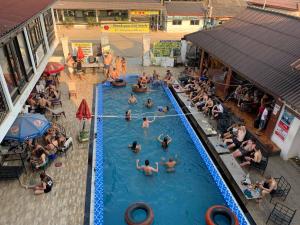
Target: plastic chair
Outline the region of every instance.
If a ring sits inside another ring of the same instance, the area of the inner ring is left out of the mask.
[[[269,221],[271,221],[275,224],[280,225],[290,225],[296,212],[296,210],[293,210],[284,205],[280,203],[276,203],[266,222],[267,225]]]

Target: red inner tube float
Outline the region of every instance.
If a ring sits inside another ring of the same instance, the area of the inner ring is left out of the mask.
[[[122,79],[119,79],[111,82],[112,86],[118,87],[122,87],[126,86],[126,81]]]
[[[206,218],[206,224],[209,225],[217,225],[217,223],[215,223],[215,216],[217,215],[221,215],[225,217],[230,221],[230,225],[239,225],[238,219],[237,218],[235,214],[228,208],[222,205],[216,205],[211,207],[207,210],[205,218]]]
[[[141,202],[138,202],[131,205],[126,209],[125,216],[125,220],[128,225],[151,225],[153,222],[154,218],[154,214],[152,209],[145,203]],[[137,210],[144,210],[146,214],[146,218],[142,221],[135,221],[133,217],[133,213]]]

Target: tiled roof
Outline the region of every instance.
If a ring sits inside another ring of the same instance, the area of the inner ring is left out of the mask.
[[[55,0],[2,0],[0,6],[0,37],[1,37],[28,20],[37,14],[44,9],[51,5],[54,1]]]
[[[165,4],[168,16],[205,16],[205,8],[202,2],[190,2],[182,1],[184,2],[178,1],[180,2],[166,2]]]
[[[248,8],[240,15],[232,19],[228,22],[211,30],[206,30],[193,33],[185,36],[185,39],[190,41],[208,52],[226,64],[231,66],[237,72],[263,89],[272,94],[283,99],[290,105],[300,110],[300,72],[292,67],[291,64],[297,61],[300,57],[300,19],[273,12]]]
[[[285,9],[286,10],[295,11],[299,10],[298,6],[298,2],[300,5],[300,0],[264,0],[247,0],[247,2],[250,6],[251,5],[263,6],[265,2],[267,4],[264,6],[271,8]]]
[[[212,12],[212,17],[233,17],[237,15],[247,7],[247,4],[245,0],[211,0]]]
[[[90,9],[115,10],[113,9],[120,10],[159,10],[164,9],[164,7],[161,3],[160,0],[84,0],[86,1],[80,0],[58,0],[54,6],[55,9]]]

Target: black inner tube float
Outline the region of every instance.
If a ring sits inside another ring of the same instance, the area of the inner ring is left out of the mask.
[[[140,202],[139,202],[131,204],[126,210],[125,215],[125,220],[128,225],[150,225],[153,223],[154,217],[153,211],[146,203]],[[145,211],[146,215],[146,217],[144,220],[140,221],[135,221],[135,218],[134,220],[133,215],[136,210],[141,210]]]
[[[206,213],[206,221],[207,225],[217,225],[216,221],[215,223],[215,218],[217,215],[221,215],[227,218],[229,222],[230,225],[238,225],[239,223],[237,218],[235,214],[228,208],[222,205],[216,205],[209,208]]]
[[[122,87],[126,86],[126,81],[122,79],[117,79],[113,81],[112,80],[111,84],[116,87]]]

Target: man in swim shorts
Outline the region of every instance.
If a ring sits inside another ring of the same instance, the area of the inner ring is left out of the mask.
[[[155,118],[154,116],[154,119],[152,121],[148,120],[145,116],[143,119],[142,128],[148,128],[150,125],[150,123],[154,122]]]
[[[160,163],[166,167],[166,171],[169,172],[173,172],[175,171],[175,167],[177,163],[173,158],[168,158],[170,159],[166,162],[164,162]]]
[[[142,170],[145,174],[145,175],[149,176],[147,175],[152,175],[153,172],[158,173],[158,162],[154,163],[156,164],[156,168],[151,167],[150,164],[149,160],[145,160],[145,165],[143,166],[139,166],[139,159],[137,159],[136,162],[136,167],[138,170]]]

